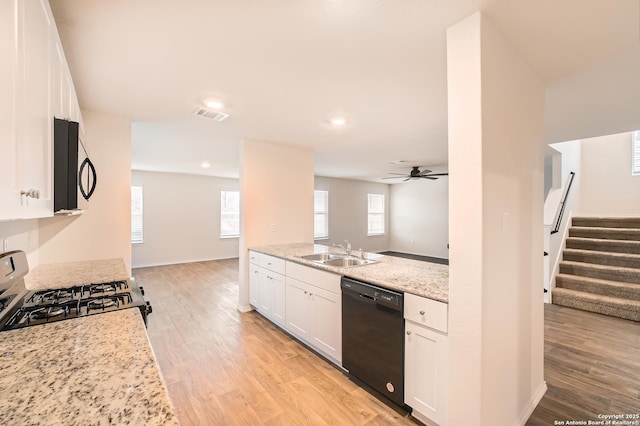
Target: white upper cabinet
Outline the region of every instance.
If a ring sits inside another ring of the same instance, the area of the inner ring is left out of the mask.
[[[54,27],[48,4],[45,0],[26,0],[18,2],[18,80],[16,141],[17,163],[17,189],[21,196],[22,218],[44,217],[52,215],[52,114],[50,107]]]
[[[0,74],[0,85],[2,96],[0,100],[0,147],[3,153],[0,169],[0,220],[25,219],[53,216],[53,117],[68,118],[81,123],[80,110],[67,64],[48,0],[3,0],[0,4],[0,53],[3,59],[3,65]]]
[[[2,152],[2,163],[0,167],[0,220],[12,219],[19,215],[19,195],[17,191],[16,172],[15,128],[17,48],[16,31],[17,27],[16,12],[17,5],[16,1],[2,0],[0,4],[0,56],[4,64],[0,68],[0,127],[0,148]]]

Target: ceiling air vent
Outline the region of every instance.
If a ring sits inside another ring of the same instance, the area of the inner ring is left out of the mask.
[[[226,114],[221,112],[211,111],[206,109],[200,108],[198,108],[194,113],[195,116],[199,116],[202,117],[216,121],[221,122],[228,118],[230,114]]]

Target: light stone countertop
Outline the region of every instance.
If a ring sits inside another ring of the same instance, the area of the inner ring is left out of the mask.
[[[177,419],[160,375],[147,337],[143,320],[137,308],[117,311],[24,328],[0,333],[0,418],[3,425],[104,425],[123,424],[146,425],[178,425]]]
[[[37,266],[24,277],[25,287],[29,290],[43,290],[48,289],[63,288],[93,283],[102,283],[129,279],[129,274],[122,259],[101,259],[96,260],[48,264],[42,264]]]
[[[381,261],[377,263],[352,267],[335,267],[318,264],[300,257],[308,254],[329,252],[336,253],[345,253],[341,250],[333,247],[307,243],[286,244],[252,247],[250,250],[271,255],[291,261],[329,271],[342,275],[364,281],[390,289],[413,294],[441,302],[448,303],[448,288],[449,266],[445,265],[371,253],[365,253],[370,257]]]

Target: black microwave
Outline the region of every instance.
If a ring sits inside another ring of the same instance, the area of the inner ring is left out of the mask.
[[[62,119],[54,118],[53,169],[53,185],[54,213],[63,210],[74,210],[78,208],[78,155],[79,123],[72,121]]]

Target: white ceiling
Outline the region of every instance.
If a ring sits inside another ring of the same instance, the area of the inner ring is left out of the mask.
[[[434,171],[447,170],[446,29],[477,10],[484,10],[547,85],[546,142],[555,142],[640,128],[640,111],[637,100],[640,93],[640,1],[636,0],[355,0],[50,0],[82,108],[127,116],[132,119],[132,167],[137,169],[206,174],[229,177],[238,177],[238,145],[243,138],[295,145],[315,150],[317,175],[375,180],[390,172],[407,172],[411,165],[429,166]],[[221,99],[230,118],[220,123],[191,115],[209,97]],[[331,127],[329,118],[343,115],[349,122],[342,128]],[[406,166],[390,165],[389,160],[409,160]],[[213,166],[205,171],[198,166],[205,159]]]

